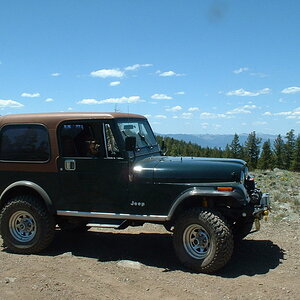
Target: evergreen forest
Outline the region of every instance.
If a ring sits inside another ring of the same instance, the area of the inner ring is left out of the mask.
[[[241,144],[239,140],[239,135],[235,134],[231,143],[226,145],[225,149],[204,147],[190,142],[189,143],[169,137],[165,137],[157,136],[157,140],[161,146],[164,142],[167,153],[165,155],[174,156],[214,157],[217,158],[233,158],[242,159],[246,161],[250,170],[257,169],[272,169],[277,168],[300,172],[300,135],[296,136],[295,132],[292,128],[285,136],[278,135],[272,144],[269,139],[263,143],[254,131],[249,134],[245,143]]]

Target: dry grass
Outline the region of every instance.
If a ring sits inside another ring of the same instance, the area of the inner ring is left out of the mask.
[[[255,176],[255,178],[258,187],[262,189],[263,192],[267,192],[270,194],[272,209],[272,218],[275,220],[280,220],[284,219],[293,220],[299,220],[300,216],[300,173],[287,171],[285,170],[275,169],[273,170],[257,170],[251,173]]]

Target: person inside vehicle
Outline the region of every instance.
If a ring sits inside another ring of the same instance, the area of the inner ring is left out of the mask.
[[[86,141],[87,147],[87,155],[85,156],[90,157],[95,157],[99,155],[99,149],[100,145],[95,142],[97,141],[93,140],[89,140],[91,141]]]

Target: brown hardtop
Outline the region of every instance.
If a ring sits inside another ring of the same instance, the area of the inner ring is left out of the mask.
[[[105,119],[132,118],[140,118],[145,119],[145,117],[141,115],[135,114],[123,113],[101,112],[61,112],[57,113],[41,113],[19,114],[15,114],[0,116],[0,128],[4,125],[11,124],[37,123],[46,125],[49,128],[56,128],[62,121],[75,120],[82,120]]]

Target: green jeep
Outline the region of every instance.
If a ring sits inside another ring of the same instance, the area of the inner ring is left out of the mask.
[[[4,244],[11,252],[27,254],[40,252],[48,246],[54,237],[56,224],[63,230],[83,231],[94,225],[119,229],[142,225],[146,222],[164,225],[166,229],[172,232],[175,252],[182,264],[195,271],[209,273],[214,272],[224,266],[232,255],[234,240],[242,239],[250,232],[254,221],[258,224],[260,219],[269,212],[269,196],[256,189],[254,181],[249,174],[244,160],[229,159],[182,157],[172,157],[164,156],[145,117],[140,115],[116,113],[51,113],[47,114],[31,114],[0,116],[0,229]]]

